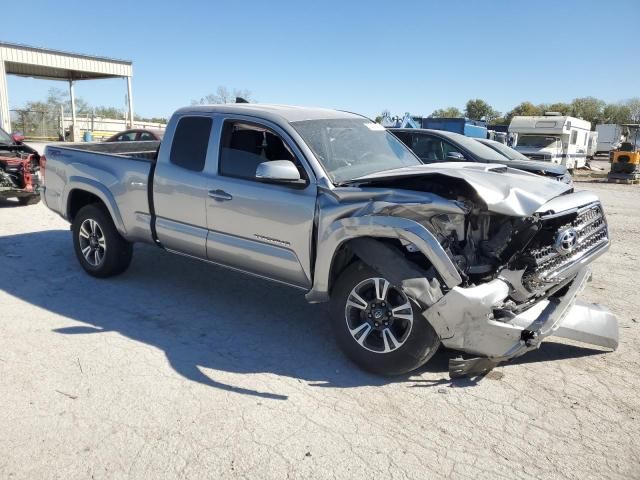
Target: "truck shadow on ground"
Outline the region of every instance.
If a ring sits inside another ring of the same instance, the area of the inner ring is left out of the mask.
[[[19,207],[21,206],[17,199],[10,199],[0,198],[0,209],[5,208],[12,208]]]
[[[443,349],[420,371],[406,377],[386,378],[367,374],[348,362],[333,343],[325,305],[308,305],[300,291],[186,258],[173,255],[151,246],[136,245],[132,265],[122,276],[103,280],[92,278],[83,272],[73,255],[69,230],[52,230],[0,237],[0,289],[24,301],[83,324],[54,329],[57,333],[67,335],[89,335],[115,331],[125,337],[162,349],[175,372],[192,381],[233,392],[273,399],[287,399],[285,395],[229,385],[212,379],[202,369],[234,373],[268,373],[303,380],[314,386],[345,388],[403,382],[411,386],[432,386],[448,384],[461,387],[477,385],[477,380],[448,380],[447,367],[451,353]],[[533,362],[600,354],[601,351],[552,343],[518,361]],[[428,372],[439,375],[441,380],[421,380],[420,375]]]

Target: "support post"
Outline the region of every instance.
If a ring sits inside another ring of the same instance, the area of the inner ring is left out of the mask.
[[[9,108],[8,91],[6,77],[6,73],[4,60],[0,55],[0,126],[7,132],[11,133],[11,125]]]
[[[63,142],[66,141],[65,131],[64,114],[64,107],[61,103],[60,108],[60,119],[59,126],[60,138]]]
[[[133,108],[132,92],[131,83],[131,77],[126,77],[127,83],[127,90],[128,112],[128,128],[133,128],[134,117]]]
[[[76,116],[75,101],[74,84],[73,79],[69,79],[70,97],[71,103],[72,125],[70,131],[71,141],[74,142],[78,141],[77,136]]]

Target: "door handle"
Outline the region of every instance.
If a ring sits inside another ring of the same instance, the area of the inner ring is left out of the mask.
[[[209,197],[219,201],[228,201],[233,199],[232,195],[222,190],[218,189],[216,190],[211,190],[207,193]]]

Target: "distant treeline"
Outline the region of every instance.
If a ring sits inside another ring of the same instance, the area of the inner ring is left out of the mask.
[[[628,123],[640,123],[640,98],[637,97],[615,103],[609,103],[594,97],[581,97],[573,99],[570,103],[561,102],[546,104],[534,104],[528,101],[523,102],[504,114],[496,110],[482,99],[472,99],[467,102],[463,110],[453,107],[438,109],[431,113],[429,117],[452,118],[466,117],[470,119],[487,121],[490,125],[508,125],[513,117],[521,115],[528,116],[543,115],[547,112],[558,112],[563,115],[578,117],[591,122],[594,128],[596,124],[609,123],[619,124]],[[385,112],[375,120],[380,120],[386,112]]]

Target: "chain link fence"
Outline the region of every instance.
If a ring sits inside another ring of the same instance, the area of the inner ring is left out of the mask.
[[[15,132],[21,132],[28,140],[48,141],[63,140],[63,128],[61,111],[45,110],[36,110],[14,109],[10,110],[12,129]]]
[[[36,141],[71,141],[72,117],[63,114],[62,110],[38,110],[10,109],[12,130],[23,134],[27,140]],[[102,140],[128,128],[128,121],[124,119],[116,119],[99,117],[92,115],[77,115],[76,120],[76,141],[82,141],[85,132],[91,132],[91,140]],[[133,124],[133,128],[147,128],[164,129],[167,124],[137,120]]]

